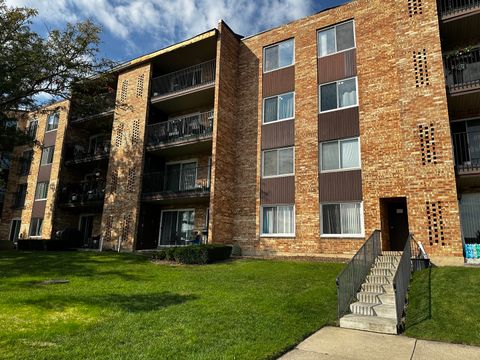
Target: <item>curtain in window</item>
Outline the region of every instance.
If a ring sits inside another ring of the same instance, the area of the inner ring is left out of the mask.
[[[278,118],[280,119],[284,119],[293,117],[293,110],[294,106],[293,93],[287,93],[289,94],[285,94],[278,97],[279,101],[279,111]]]
[[[284,149],[278,150],[278,156],[279,160],[278,167],[279,167],[278,172],[279,175],[286,174],[292,174],[293,172],[293,149],[291,148],[287,148],[289,149]]]
[[[322,170],[334,170],[339,168],[339,163],[338,142],[331,142],[329,143],[323,143],[321,146],[322,166]]]
[[[335,52],[335,30],[336,29],[332,28],[327,30],[319,32],[318,35],[318,46],[319,56],[324,56],[332,53]]]
[[[277,120],[278,119],[277,114],[277,101],[278,101],[277,97],[273,98],[265,99],[264,104],[264,122],[266,123]]]
[[[360,206],[361,205],[357,203],[351,204],[341,204],[341,216],[342,234],[361,234],[361,225]]]
[[[359,167],[358,139],[354,139],[350,140],[340,141],[341,153],[341,157],[342,165],[341,163],[342,168],[354,168]]]
[[[262,229],[263,229],[262,233],[265,234],[272,234],[275,232],[274,225],[274,216],[275,208],[271,207],[264,207],[263,210],[263,224]]]
[[[322,206],[322,227],[323,225],[322,232],[324,234],[341,234],[340,217],[340,204],[326,204]]]
[[[294,234],[294,225],[293,206],[277,206],[277,233],[282,234]]]
[[[355,79],[351,79],[347,80],[338,82],[339,104],[340,107],[343,107],[356,105],[356,84]]]

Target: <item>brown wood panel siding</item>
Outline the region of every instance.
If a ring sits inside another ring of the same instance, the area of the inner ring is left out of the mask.
[[[356,49],[350,50],[317,59],[317,63],[318,83],[321,84],[354,76],[357,74],[356,55]]]
[[[362,201],[362,185],[361,170],[354,170],[352,171],[346,171],[323,173],[319,173],[319,202],[325,202],[350,201]]]
[[[292,66],[285,68],[263,74],[262,84],[263,94],[263,98],[267,97],[294,91],[295,87],[295,66]]]
[[[32,209],[32,213],[31,217],[34,218],[43,218],[45,213],[46,205],[46,200],[40,200],[38,201],[34,201],[33,204]]]
[[[48,181],[50,180],[51,171],[52,167],[52,164],[47,164],[49,165],[43,165],[39,167],[38,177],[37,178],[37,182]]]
[[[343,138],[359,136],[360,133],[359,128],[359,111],[357,107],[347,109],[329,112],[318,115],[318,129],[319,141],[323,141]]]
[[[282,177],[263,179],[261,181],[261,204],[295,204],[295,176],[289,176],[287,177]]]
[[[267,124],[262,126],[262,150],[289,146],[293,146],[295,142],[295,129],[294,120],[286,120],[271,124]]]
[[[56,130],[51,130],[53,131],[46,132],[44,136],[43,145],[45,147],[53,146],[55,145],[57,132]]]

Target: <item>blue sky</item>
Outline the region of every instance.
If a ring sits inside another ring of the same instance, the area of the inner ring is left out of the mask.
[[[7,4],[13,6],[26,6],[38,9],[39,14],[34,23],[34,29],[45,35],[47,29],[62,28],[67,21],[73,22],[84,19],[90,18],[103,27],[101,50],[104,56],[119,61],[125,61],[156,50],[215,27],[219,19],[223,19],[237,33],[247,36],[317,12],[323,9],[348,2],[345,0],[203,0],[6,0]]]

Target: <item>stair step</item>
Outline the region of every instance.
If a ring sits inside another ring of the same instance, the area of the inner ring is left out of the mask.
[[[395,276],[374,275],[368,275],[365,280],[366,283],[383,284],[392,284],[393,282],[393,277]]]
[[[374,309],[375,306],[379,305],[379,303],[374,304],[361,302],[355,302],[351,304],[350,305],[350,309],[353,314],[371,316],[376,316]]]
[[[381,303],[379,296],[383,294],[381,293],[371,292],[363,291],[362,291],[357,293],[356,297],[359,302],[365,303],[376,304]]]
[[[393,292],[393,288],[391,293],[388,293],[380,294],[378,297],[381,303],[384,304],[395,305],[395,295]]]
[[[392,334],[397,334],[397,325],[395,319],[379,317],[380,316],[366,316],[351,314],[347,314],[340,319],[340,327],[345,328],[375,332],[381,333]]]
[[[396,308],[395,304],[381,304],[374,307],[373,310],[376,316],[387,318],[390,318],[396,320],[397,315],[396,312]]]
[[[393,269],[375,268],[374,268],[370,271],[370,275],[390,276],[394,276],[395,270]]]
[[[375,260],[375,263],[385,263],[385,262],[389,263],[393,263],[397,264],[400,260],[401,256],[397,256],[381,255],[382,256],[378,256]]]
[[[400,256],[404,253],[401,251],[382,251],[381,255],[387,255]]]
[[[397,264],[390,262],[378,262],[373,265],[372,269],[385,269],[396,270],[398,266]]]
[[[379,284],[369,283],[366,283],[362,284],[361,289],[362,291],[380,293],[392,294],[394,293],[393,286],[390,284]]]

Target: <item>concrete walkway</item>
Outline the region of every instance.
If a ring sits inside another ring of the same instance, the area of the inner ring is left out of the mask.
[[[324,327],[301,343],[294,349],[280,358],[282,360],[311,360],[315,359],[362,360],[375,360],[379,359],[396,360],[422,360],[426,359],[443,360],[476,360],[480,359],[480,347],[450,344],[440,342],[420,340],[399,335],[387,335],[333,327]]]

